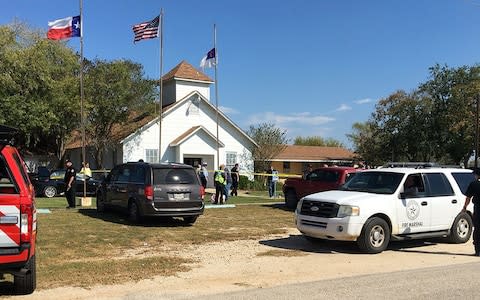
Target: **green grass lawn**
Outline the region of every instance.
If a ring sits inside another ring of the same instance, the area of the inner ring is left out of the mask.
[[[68,205],[65,197],[61,197],[47,198],[36,197],[36,207],[39,208],[64,208]]]

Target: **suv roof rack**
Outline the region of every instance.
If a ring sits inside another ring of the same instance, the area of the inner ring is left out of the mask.
[[[461,166],[457,165],[441,165],[437,163],[433,162],[388,162],[381,167],[384,168],[414,168],[418,169],[425,168],[461,168]]]
[[[384,163],[383,168],[423,168],[442,167],[436,163],[430,162],[389,162],[385,164]]]
[[[12,140],[15,135],[18,131],[16,128],[0,124],[0,145],[12,144]]]

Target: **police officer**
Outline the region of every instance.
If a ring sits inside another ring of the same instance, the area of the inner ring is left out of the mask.
[[[475,249],[475,256],[480,256],[480,180],[479,182],[480,176],[480,169],[474,169],[475,180],[470,183],[467,189],[466,194],[466,198],[465,203],[463,209],[465,211],[471,200],[474,205],[473,220],[473,225],[474,229],[473,234],[473,242]]]
[[[76,169],[73,166],[71,161],[67,159],[65,163],[66,167],[65,178],[64,176],[65,188],[65,194],[68,204],[67,208],[75,208],[76,203],[75,198],[76,193],[75,192]]]

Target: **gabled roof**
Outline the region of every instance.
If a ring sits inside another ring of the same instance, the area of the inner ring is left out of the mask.
[[[156,118],[157,116],[145,113],[140,114],[134,111],[130,116],[125,124],[116,124],[113,126],[111,136],[113,141],[119,141],[130,135],[131,133],[144,126]],[[70,139],[66,142],[66,149],[73,149],[82,147],[82,136],[80,130],[74,130],[71,135]],[[91,140],[87,135],[86,140],[86,146],[91,145]]]
[[[168,145],[173,146],[178,146],[195,134],[200,131],[204,131],[208,136],[212,138],[212,140],[216,141],[216,136],[214,135],[205,128],[203,126],[199,125],[200,126],[195,126],[191,128],[179,136]],[[225,147],[225,146],[220,140],[219,142],[219,146],[221,147]]]
[[[353,160],[355,157],[355,153],[344,148],[340,147],[307,146],[293,145],[288,145],[271,161],[300,161],[304,162],[309,161],[323,161],[346,160]]]
[[[195,68],[190,64],[184,60],[162,77],[163,81],[168,81],[174,79],[182,79],[212,83],[213,81],[206,75],[200,71]]]
[[[165,117],[169,113],[189,100],[192,95],[197,95],[201,101],[215,111],[216,107],[211,104],[202,94],[196,91],[193,91],[187,95],[183,98],[163,108],[162,113],[162,117]],[[220,118],[221,117],[224,119],[240,132],[241,132],[244,137],[250,141],[253,145],[258,147],[258,144],[240,128],[231,120],[220,110],[218,110]],[[126,136],[119,142],[122,143],[138,130],[147,127],[151,126],[154,122],[158,122],[158,116],[157,116],[149,122],[143,125],[136,128],[136,130],[132,130],[129,135]]]

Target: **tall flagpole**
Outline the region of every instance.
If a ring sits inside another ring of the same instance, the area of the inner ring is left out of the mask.
[[[158,160],[159,164],[161,162],[162,140],[162,123],[163,101],[163,9],[162,7],[160,14],[160,87],[159,108],[159,141]]]
[[[216,24],[214,24],[214,41],[215,61],[214,67],[215,69],[215,89],[216,109],[216,137],[217,157],[217,163],[216,167],[220,166],[219,144],[219,121],[218,100],[218,85],[217,70],[218,54],[218,50],[216,44]]]
[[[80,0],[80,87],[81,109],[81,120],[82,142],[82,164],[86,162],[86,155],[85,146],[86,142],[85,133],[85,129],[84,106],[84,94],[83,79],[84,65],[83,42],[83,25],[84,21],[83,16],[83,0]],[[83,197],[86,198],[86,177],[84,177],[83,186]],[[85,170],[85,164],[84,166],[84,172]]]

